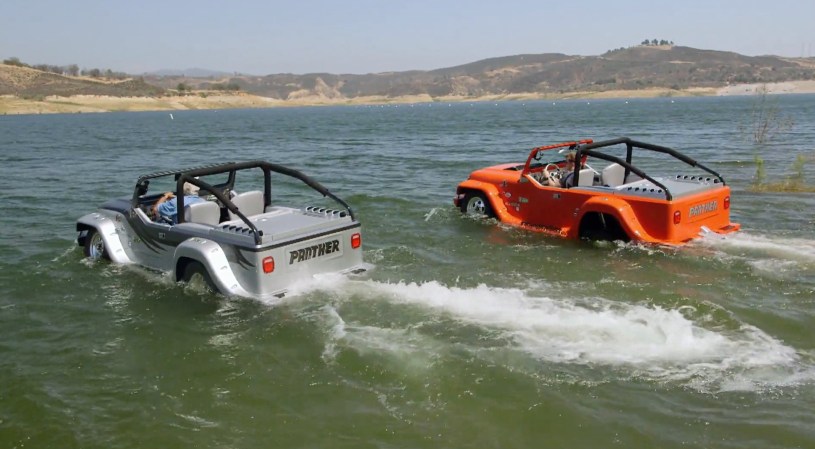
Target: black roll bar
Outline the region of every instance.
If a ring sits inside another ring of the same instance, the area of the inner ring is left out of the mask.
[[[697,167],[709,173],[714,176],[724,185],[726,185],[724,178],[718,173],[695,160],[674,149],[659,145],[633,140],[627,137],[622,137],[613,139],[591,143],[578,145],[576,155],[576,160],[580,161],[586,156],[591,156],[611,162],[617,163],[625,168],[625,176],[632,172],[649,181],[660,188],[665,192],[667,200],[672,200],[672,194],[666,186],[632,165],[633,148],[638,148],[657,152],[667,154],[693,167]],[[617,145],[625,144],[627,149],[626,154],[626,159],[624,160],[614,156],[596,151],[595,149]],[[574,185],[578,185],[579,181],[579,170],[575,168],[574,177]]]
[[[626,144],[628,149],[627,160],[630,166],[631,160],[632,148],[639,148],[653,151],[670,155],[675,158],[693,167],[697,167],[711,174],[720,180],[724,186],[726,183],[724,178],[718,173],[695,160],[676,150],[668,147],[633,140],[628,137],[622,137],[583,145],[579,146],[586,150],[589,150],[621,144]]]
[[[668,201],[672,200],[672,194],[666,186],[624,160],[604,153],[578,148],[576,156],[576,160],[580,160],[583,155],[586,155],[617,163],[626,169],[626,177],[629,172],[633,172],[642,178],[647,180],[659,187],[665,192],[666,198]],[[579,170],[575,170],[574,179],[574,185],[577,186],[579,181]]]
[[[228,197],[209,184],[199,179],[197,177],[225,173],[232,173],[239,170],[258,168],[262,169],[264,176],[264,209],[271,204],[271,173],[274,172],[298,179],[324,196],[332,199],[340,204],[345,208],[352,220],[356,220],[352,208],[343,200],[332,193],[325,187],[317,181],[297,170],[260,160],[241,162],[231,162],[220,164],[201,166],[184,170],[162,171],[140,177],[137,181],[137,185],[133,198],[134,206],[138,204],[139,191],[141,186],[146,186],[145,182],[152,178],[173,175],[177,175],[176,184],[177,210],[184,211],[184,206],[183,184],[188,182],[201,188],[213,195],[232,212],[236,215],[252,230],[256,244],[260,245],[262,234]],[[178,223],[184,223],[184,213],[178,213]]]

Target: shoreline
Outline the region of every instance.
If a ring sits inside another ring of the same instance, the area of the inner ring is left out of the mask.
[[[121,97],[86,95],[79,95],[67,97],[50,96],[40,100],[31,100],[9,95],[0,96],[0,115],[50,114],[55,113],[83,113],[198,110],[287,107],[318,106],[348,106],[397,104],[510,101],[616,99],[675,97],[760,95],[765,86],[767,94],[798,94],[815,93],[815,80],[772,83],[735,84],[719,88],[690,88],[678,90],[666,88],[654,88],[638,90],[614,90],[595,92],[582,91],[547,94],[530,93],[522,94],[490,95],[475,97],[452,96],[434,97],[427,95],[417,95],[397,97],[382,97],[332,98],[314,95],[285,100],[274,99],[245,93],[227,94],[195,93],[185,96],[163,97]]]

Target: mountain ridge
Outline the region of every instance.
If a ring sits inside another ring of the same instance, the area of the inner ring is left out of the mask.
[[[780,82],[815,79],[815,58],[785,58],[774,56],[745,56],[737,53],[670,45],[658,46],[639,46],[613,50],[597,56],[584,56],[555,53],[514,55],[490,58],[456,66],[423,71],[419,70],[365,74],[310,73],[306,74],[273,74],[262,76],[241,75],[224,77],[218,83],[232,83],[245,92],[284,101],[292,94],[299,95],[305,90],[316,94],[327,87],[345,98],[372,96],[394,97],[415,95],[476,97],[487,95],[535,94],[554,95],[572,92],[600,92],[608,90],[637,90],[656,87],[680,90],[695,87],[717,88],[736,83]],[[183,82],[195,88],[207,89],[214,83],[210,80],[170,77],[162,79],[146,78],[147,82],[166,88],[172,88],[174,83]]]
[[[188,74],[159,76],[148,74],[121,79],[112,79],[70,76],[40,71],[24,65],[0,65],[0,94],[26,100],[42,100],[47,97],[101,96],[158,98],[183,97],[190,108],[200,107],[190,97],[243,97],[253,105],[306,104],[377,103],[399,101],[445,101],[512,98],[568,98],[576,95],[593,96],[614,96],[616,92],[627,92],[630,96],[667,95],[713,95],[717,89],[742,83],[778,83],[815,80],[815,58],[792,58],[773,56],[747,56],[736,53],[671,45],[643,45],[612,50],[597,56],[568,55],[561,53],[523,54],[489,58],[446,68],[362,74],[339,74],[325,73],[252,75],[230,74],[195,77]]]

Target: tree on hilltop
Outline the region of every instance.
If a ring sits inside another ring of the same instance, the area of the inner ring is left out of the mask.
[[[645,46],[662,46],[669,45],[673,46],[675,42],[663,39],[656,39],[648,40],[650,39],[646,39],[642,41],[640,45]]]
[[[27,67],[28,65],[24,63],[22,63],[20,59],[17,57],[10,57],[10,58],[3,60],[3,63],[7,65],[22,67]]]

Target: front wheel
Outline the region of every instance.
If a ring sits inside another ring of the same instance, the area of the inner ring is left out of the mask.
[[[85,256],[93,260],[105,259],[109,260],[109,256],[103,239],[100,233],[95,229],[89,229],[85,238],[83,250]]]
[[[199,287],[214,293],[218,293],[220,292],[205,267],[199,262],[190,260],[184,268],[181,278],[182,281],[194,287],[194,288]]]
[[[491,206],[489,202],[482,192],[472,192],[466,194],[462,203],[461,204],[461,212],[466,215],[476,217],[491,218],[495,216]]]

